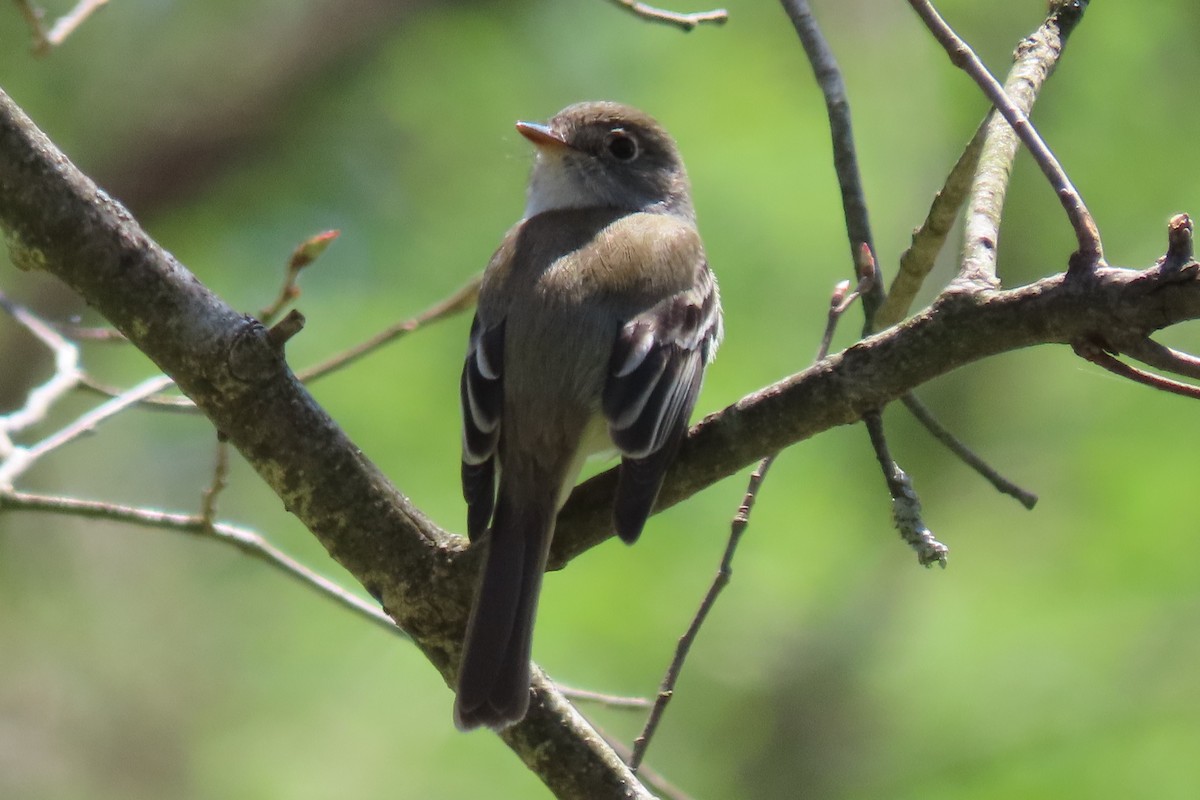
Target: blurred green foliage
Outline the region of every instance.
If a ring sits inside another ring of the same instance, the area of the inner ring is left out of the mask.
[[[0,84],[86,170],[130,205],[154,236],[231,303],[252,312],[272,300],[292,246],[320,229],[341,228],[342,238],[300,279],[308,328],[288,346],[292,363],[303,367],[439,300],[476,273],[521,209],[529,149],[511,126],[583,98],[616,98],[650,110],[675,134],[689,164],[703,233],[722,286],[729,336],[699,403],[705,413],[807,365],[817,344],[831,286],[850,271],[822,101],[786,17],[774,3],[732,3],[730,24],[686,34],[640,22],[600,0],[400,4],[364,25],[365,4],[125,0],[111,3],[47,59],[33,59],[16,9],[0,7]],[[700,638],[648,761],[698,798],[1193,798],[1200,781],[1200,540],[1189,486],[1198,436],[1194,406],[1104,375],[1061,348],[1038,348],[973,365],[922,389],[927,402],[993,464],[1043,497],[1033,513],[991,490],[894,408],[887,413],[895,454],[914,477],[931,527],[952,547],[949,570],[922,571],[890,527],[887,496],[861,428],[835,429],[784,454],[765,486],[727,591]],[[0,515],[0,798],[541,798],[546,792],[494,736],[453,731],[450,691],[416,651],[229,549],[176,535],[55,517]],[[1200,209],[1197,154],[1200,6],[1190,0],[1093,4],[1033,116],[1095,212],[1113,264],[1147,266],[1164,248],[1167,216]],[[636,549],[611,542],[547,579],[534,654],[553,676],[574,686],[649,696],[713,572],[746,481],[743,474],[654,519]],[[888,273],[986,106],[978,91],[949,63],[903,2],[814,2],[847,77],[879,254]],[[313,385],[313,392],[388,475],[440,524],[461,530],[456,383],[468,319],[457,317]],[[211,472],[213,433],[198,418],[135,411],[39,466],[23,488],[194,511]],[[1073,238],[1052,193],[1023,156],[1010,195],[1000,251],[1002,277],[1012,286],[1063,269]],[[241,463],[220,509],[344,584],[351,581]],[[1015,42],[1039,23],[1044,1],[939,4],[994,71],[1003,72]],[[50,369],[46,355],[7,322],[0,325],[0,394],[9,408]],[[53,317],[99,320],[46,278],[2,265],[3,290]],[[127,383],[152,371],[145,359],[117,346],[88,345],[85,363],[103,379]],[[635,712],[587,708],[607,730],[630,741],[642,722]],[[43,432],[95,402],[81,395],[65,403]],[[1165,334],[1168,343],[1200,349],[1191,328]],[[950,251],[925,296],[950,276]],[[853,315],[836,346],[854,340]]]

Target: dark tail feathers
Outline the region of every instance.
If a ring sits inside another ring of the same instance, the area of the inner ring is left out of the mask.
[[[488,548],[482,579],[468,625],[458,677],[457,695],[454,711],[455,724],[462,731],[480,726],[500,729],[521,720],[527,712],[530,700],[530,662],[533,625],[555,517],[554,511],[514,507],[505,496],[502,487],[489,535],[485,538]]]

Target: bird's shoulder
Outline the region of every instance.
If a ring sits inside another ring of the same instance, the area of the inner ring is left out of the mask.
[[[689,289],[706,268],[703,245],[693,220],[670,214],[600,209],[566,209],[546,212],[522,221],[509,230],[489,263],[481,290],[480,307],[499,310],[506,307],[515,295],[526,292],[559,292],[578,300],[596,294],[636,297],[658,297]]]

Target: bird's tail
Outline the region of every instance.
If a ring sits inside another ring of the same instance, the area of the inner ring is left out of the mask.
[[[502,485],[487,542],[488,549],[482,578],[469,621],[459,671],[454,716],[456,725],[461,731],[481,726],[499,730],[525,717],[530,701],[530,662],[533,625],[556,514],[554,508],[518,506],[506,497]]]

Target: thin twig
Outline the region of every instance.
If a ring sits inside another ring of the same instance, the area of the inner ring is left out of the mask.
[[[310,237],[302,242],[293,250],[285,269],[284,279],[279,293],[273,302],[259,312],[258,320],[268,327],[287,305],[299,297],[300,291],[297,283],[301,271],[315,261],[341,235],[339,230],[328,230]]]
[[[902,402],[918,421],[939,441],[949,449],[960,459],[992,484],[999,492],[1012,496],[1028,509],[1032,509],[1038,501],[1037,495],[1017,485],[999,473],[944,427],[913,392],[902,396]]]
[[[366,340],[298,373],[297,378],[306,384],[346,367],[363,357],[408,334],[428,325],[466,311],[473,307],[477,299],[481,275],[476,275],[465,285],[446,298],[411,318],[394,324]],[[145,398],[141,404],[154,408],[191,413],[199,413],[190,398],[168,395]],[[81,379],[81,387],[109,397],[117,396],[121,390],[84,375]]]
[[[394,324],[367,340],[338,354],[323,362],[300,372],[297,376],[301,382],[307,383],[347,366],[362,357],[397,339],[426,325],[468,310],[475,305],[482,275],[477,275],[452,295],[410,319]]]
[[[1154,368],[1191,378],[1200,379],[1200,357],[1179,351],[1161,344],[1147,337],[1139,341],[1131,343],[1123,343],[1120,348],[1120,352]]]
[[[635,740],[628,764],[631,770],[636,774],[643,760],[649,744],[674,693],[674,689],[688,654],[703,624],[721,592],[729,582],[732,574],[732,561],[741,538],[748,526],[750,514],[760,486],[776,456],[772,455],[762,460],[750,477],[744,499],[731,525],[731,532],[717,573],[690,624],[678,643],[674,656],[662,683],[654,705],[642,732]]]
[[[914,234],[912,246],[901,256],[899,271],[883,307],[876,315],[877,328],[897,323],[906,315],[923,279],[929,272],[961,205],[964,192],[969,186],[971,201],[967,218],[961,269],[955,283],[973,290],[998,287],[996,272],[996,249],[1003,203],[1019,141],[1012,127],[992,109],[978,129],[936,197],[923,226]],[[1060,59],[1070,28],[1054,13],[1030,36],[1019,45],[1003,91],[1026,115],[1031,111],[1039,93]],[[906,406],[935,437],[1001,492],[1013,496],[1030,509],[1037,497],[1001,475],[950,432],[928,410],[911,392],[902,398]]]
[[[52,323],[54,328],[66,337],[76,342],[89,342],[127,344],[129,340],[123,334],[112,328],[101,326],[89,326],[63,322]]]
[[[1091,342],[1076,342],[1071,345],[1077,355],[1117,375],[1147,386],[1163,391],[1195,399],[1200,399],[1200,387],[1165,378],[1140,370],[1117,359],[1098,344]]]
[[[45,38],[47,44],[51,47],[56,47],[60,45],[89,17],[107,4],[108,0],[80,0],[74,9],[60,17],[51,28]]]
[[[37,316],[0,292],[0,307],[28,330],[54,354],[55,367],[53,376],[43,384],[30,391],[25,403],[22,407],[6,415],[0,416],[0,458],[7,460],[14,450],[11,434],[21,431],[42,421],[56,402],[75,387],[80,380],[79,349]]]
[[[32,50],[37,56],[49,51],[49,46],[43,22],[44,16],[44,10],[35,6],[28,0],[14,0],[30,31],[33,41]]]
[[[1012,100],[965,42],[957,36],[928,0],[908,0],[910,4],[948,54],[952,63],[970,76],[1018,135],[1055,191],[1070,221],[1078,242],[1078,250],[1070,265],[1072,272],[1091,269],[1103,263],[1103,248],[1096,224],[1079,193],[1056,158],[1024,112]],[[1052,16],[1071,26],[1076,23],[1086,2],[1057,3]]]
[[[868,246],[868,253],[872,253],[868,212],[854,149],[849,106],[839,68],[806,0],[783,0],[783,4],[793,22],[825,96],[830,119],[836,168],[842,193],[844,214],[857,261],[862,260],[859,251],[864,241]],[[930,237],[925,243],[932,246],[938,226],[944,228],[941,234],[943,241],[961,202],[961,184],[971,171],[975,138],[956,166],[947,184],[946,196],[931,209],[928,228]],[[898,321],[911,302],[911,298],[901,297],[886,317],[879,317],[879,309],[888,300],[878,285],[865,292],[864,307],[868,317],[864,333]],[[934,426],[929,429],[956,453],[971,452],[930,416]],[[892,479],[893,473],[905,474],[894,462],[883,469],[890,486],[897,485]],[[982,474],[998,477],[998,473],[976,457],[966,462],[977,470],[981,464],[987,470]],[[872,441],[886,445],[881,422],[872,436]],[[931,263],[941,245],[939,241],[932,251],[921,256]],[[864,237],[855,244],[853,231],[860,231]],[[914,236],[914,246],[906,256],[913,252],[919,240]],[[874,272],[878,281],[882,279],[877,267]],[[899,502],[893,495],[893,503]]]
[[[273,546],[254,531],[225,523],[208,524],[201,515],[188,515],[61,496],[50,496],[0,489],[0,510],[16,510],[53,513],[88,518],[122,522],[139,526],[191,534],[232,545],[241,551],[279,570],[302,585],[362,616],[393,634],[406,636],[383,611],[312,571]]]
[[[172,394],[159,394],[144,398],[139,402],[139,406],[144,408],[196,414],[201,413],[190,398],[182,395]],[[120,396],[125,389],[99,381],[85,372],[80,377],[79,388],[101,396],[112,398]]]
[[[860,249],[865,243],[874,258],[875,249],[871,232],[866,200],[857,161],[849,102],[843,78],[836,59],[813,15],[807,0],[781,0],[783,7],[791,20],[807,56],[825,100],[830,127],[835,171],[838,178],[852,260],[857,264]],[[863,300],[865,318],[864,335],[874,330],[874,316],[884,297],[882,276],[878,275]]]
[[[643,763],[637,773],[637,778],[647,784],[668,800],[693,800],[690,796],[680,788],[676,786],[659,773]],[[591,727],[622,761],[628,764],[632,756],[632,752],[630,748],[618,740],[593,721],[589,720]]]
[[[212,482],[202,493],[200,518],[210,530],[216,522],[217,501],[222,491],[226,488],[229,468],[229,445],[219,434],[218,436]]]
[[[40,458],[58,448],[93,430],[97,425],[173,383],[172,379],[163,374],[146,380],[118,396],[111,399],[79,417],[70,424],[28,448],[16,448],[0,465],[0,488],[11,487],[14,480]]]
[[[92,14],[107,4],[108,0],[80,0],[72,10],[58,18],[47,32],[44,23],[45,11],[27,0],[14,0],[30,29],[33,40],[33,51],[35,55],[41,56],[60,45]]]
[[[985,136],[977,170],[971,188],[959,274],[952,285],[972,291],[999,287],[997,272],[997,251],[1004,203],[1020,141],[1014,128],[992,108],[985,122]],[[1026,115],[1030,114],[1042,89],[1062,56],[1072,25],[1062,22],[1053,8],[1039,28],[1018,45],[1004,88],[1005,95]]]
[[[609,0],[614,4],[627,10],[645,20],[673,25],[679,28],[685,32],[689,32],[699,25],[707,23],[721,25],[728,21],[728,12],[724,9],[716,9],[709,11],[685,13],[673,12],[657,8],[635,0]]]
[[[590,702],[616,708],[645,709],[651,708],[652,702],[645,698],[614,695],[584,689],[580,689],[566,686],[559,682],[555,682],[558,690],[562,695],[574,701]]]

